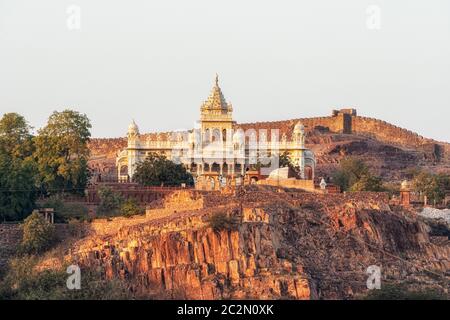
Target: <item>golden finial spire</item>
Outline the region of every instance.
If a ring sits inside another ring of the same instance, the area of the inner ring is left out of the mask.
[[[216,86],[218,86],[219,78],[218,74],[216,72],[215,81]]]

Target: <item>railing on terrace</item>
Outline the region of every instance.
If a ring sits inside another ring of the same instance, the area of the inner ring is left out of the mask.
[[[130,190],[155,191],[172,191],[181,190],[194,189],[194,187],[192,186],[181,187],[181,186],[177,187],[169,186],[143,186],[136,183],[122,182],[108,182],[104,183],[98,183],[94,185],[89,186],[88,190],[97,189],[102,186],[107,186],[115,188],[114,189]]]

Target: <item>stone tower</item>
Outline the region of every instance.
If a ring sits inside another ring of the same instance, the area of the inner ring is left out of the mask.
[[[299,121],[294,128],[292,137],[292,141],[296,147],[293,151],[293,159],[294,165],[300,168],[300,173],[301,179],[305,179],[305,130],[304,125]]]

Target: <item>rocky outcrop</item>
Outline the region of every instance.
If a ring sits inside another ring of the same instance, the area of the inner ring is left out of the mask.
[[[450,247],[446,244],[436,245],[429,240],[426,227],[410,213],[390,210],[385,194],[318,195],[264,187],[251,187],[246,193],[228,199],[228,205],[177,212],[163,218],[148,219],[138,224],[120,227],[117,232],[99,233],[95,231],[72,247],[67,259],[88,267],[100,268],[106,278],[120,277],[126,279],[133,291],[159,298],[214,299],[247,299],[251,298],[284,299],[324,299],[349,298],[366,291],[366,268],[371,265],[381,266],[384,283],[410,281],[420,286],[445,287],[450,267]],[[222,211],[239,219],[238,227],[213,231],[209,224],[209,217]],[[205,193],[203,202],[213,202]],[[115,220],[103,222],[114,224]]]

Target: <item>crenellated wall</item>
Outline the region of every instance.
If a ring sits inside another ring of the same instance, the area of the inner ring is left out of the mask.
[[[297,122],[302,122],[305,127],[306,131],[310,133],[307,143],[313,143],[314,133],[311,132],[318,130],[323,132],[351,134],[368,137],[390,145],[394,145],[425,153],[428,160],[434,161],[444,159],[450,162],[450,144],[436,141],[431,139],[425,138],[409,130],[394,125],[378,119],[367,117],[357,116],[355,109],[344,109],[340,110],[334,110],[331,116],[304,118],[300,118],[282,121],[276,121],[245,123],[237,124],[237,127],[244,130],[253,129],[258,133],[262,129],[269,130],[278,129],[280,140],[284,134],[287,139],[291,139],[292,132],[294,127]],[[91,163],[94,168],[98,167],[99,171],[111,171],[110,167],[115,165],[114,161],[117,153],[122,148],[126,146],[126,138],[118,138],[116,139],[92,139],[90,145],[92,153],[92,158]],[[269,131],[268,131],[268,140],[271,136]]]
[[[433,143],[434,141],[423,137],[411,131],[374,118],[356,116],[352,118],[352,129],[353,133],[362,134],[366,134],[384,142],[396,143],[401,145],[418,147],[428,143]]]

